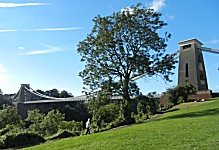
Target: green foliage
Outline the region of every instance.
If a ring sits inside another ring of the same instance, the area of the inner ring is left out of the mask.
[[[159,105],[155,100],[153,96],[147,96],[141,95],[136,98],[138,101],[137,110],[139,115],[148,114],[155,114],[157,111],[159,107],[158,105]]]
[[[134,118],[136,123],[138,124],[141,123],[145,122],[147,118],[148,120],[149,116],[148,114],[140,114],[142,115],[137,114],[137,115],[133,113],[132,114],[132,118]]]
[[[161,14],[141,6],[141,4],[137,4],[136,6],[131,6],[132,12],[127,11],[125,12],[118,12],[106,17],[96,16],[93,20],[94,26],[90,34],[88,34],[86,39],[80,42],[79,42],[77,51],[81,56],[81,60],[86,63],[84,70],[79,73],[79,76],[82,77],[84,85],[84,92],[95,95],[94,91],[99,89],[106,90],[110,95],[115,94],[120,94],[123,98],[122,104],[123,102],[124,115],[126,119],[130,119],[131,115],[131,101],[130,96],[139,95],[139,90],[137,83],[133,82],[133,79],[143,74],[148,74],[149,76],[158,75],[162,76],[164,80],[170,81],[169,79],[169,75],[174,74],[170,71],[174,68],[176,61],[172,59],[175,55],[165,55],[166,43],[171,34],[166,33],[164,37],[159,37],[158,30],[167,25],[167,24],[160,20]]]
[[[11,106],[5,105],[3,105],[3,110],[0,110],[0,128],[5,128],[7,124],[8,125],[12,125],[20,127],[23,127],[24,126],[24,122],[22,120],[20,115],[18,115],[18,111],[17,108]]]
[[[196,93],[196,89],[195,88],[192,84],[187,81],[185,84],[182,84],[177,86],[173,88],[168,88],[166,92],[165,97],[166,105],[169,105],[167,106],[172,107],[174,105],[180,104],[181,103],[186,102],[188,101],[188,97],[190,94],[194,94]]]
[[[41,135],[46,136],[50,136],[58,132],[59,128],[59,127],[61,123],[64,119],[64,115],[62,114],[57,110],[58,111],[53,110],[51,111],[46,115],[40,113],[38,109],[36,109],[34,110],[28,111],[28,116],[26,120],[31,122],[34,123],[30,125],[29,129],[32,131],[39,133]]]
[[[38,134],[34,132],[18,132],[20,133],[9,134],[2,136],[1,135],[0,142],[0,146],[1,150],[3,148],[10,148],[22,146],[35,144],[40,143],[45,141],[45,139]]]
[[[58,132],[59,127],[60,123],[64,120],[64,115],[62,114],[57,110],[58,111],[53,110],[49,112],[44,118],[41,124],[41,127],[42,125],[44,131],[46,131],[46,135],[52,135]]]
[[[4,135],[5,134],[11,130],[11,127],[4,127],[6,128],[2,128],[0,131],[0,136]]]
[[[52,140],[64,138],[71,137],[73,137],[77,135],[73,132],[69,130],[59,130],[58,132],[50,137],[47,138],[47,140]]]
[[[32,123],[29,127],[29,130],[36,132],[40,134],[43,134],[43,130],[42,129],[41,124],[43,121],[45,115],[42,113],[41,114],[39,109],[34,109],[36,110],[28,110],[28,117],[24,120],[26,121],[30,121]]]
[[[44,104],[38,105],[37,104],[36,109],[39,109],[41,113],[46,114],[52,110],[58,110],[63,114],[65,114],[65,120],[67,121],[76,120],[74,121],[79,121],[83,120],[84,121],[89,117],[91,116],[88,112],[87,106],[88,105],[81,101],[71,101],[73,102],[65,101],[67,102],[57,103]]]
[[[125,125],[130,122],[126,122],[128,121],[123,117],[120,117],[118,118],[114,121],[108,124],[107,129],[115,128],[120,126]]]
[[[41,94],[47,95],[50,96],[60,98],[58,97],[62,98],[69,97],[73,97],[73,95],[72,94],[67,92],[66,90],[62,90],[60,94],[59,91],[55,88],[51,90],[49,90],[44,92],[44,91],[39,89],[35,91]]]
[[[137,114],[136,116],[133,112],[132,116],[135,120],[136,123],[141,123],[146,121],[146,119],[149,119],[151,115],[154,115],[157,111],[159,107],[159,103],[155,101],[153,94],[151,93],[149,93],[148,96],[140,95],[135,99],[138,101],[137,108]]]
[[[80,135],[80,134],[83,129],[83,122],[81,121],[82,122],[77,122],[73,120],[71,121],[62,121],[59,127],[60,130],[68,130],[75,133],[76,135]]]
[[[144,149],[153,150],[165,149],[176,150],[190,150],[194,149],[203,150],[214,150],[218,149],[218,142],[219,136],[218,132],[219,112],[219,97],[218,99],[203,102],[195,103],[194,102],[188,103],[184,103],[173,107],[173,110],[177,108],[179,110],[165,113],[157,120],[149,123],[137,124],[139,125],[126,126],[126,128],[122,128],[99,134],[92,134],[88,136],[82,136],[75,138],[67,138],[62,140],[58,140],[53,142],[48,142],[35,146],[24,149],[27,150],[47,150],[53,148],[58,150],[67,149],[72,149],[83,150],[87,149],[92,150],[102,150],[104,146],[104,150],[120,149],[135,150],[140,150]]]
[[[24,132],[25,130],[26,129],[18,126],[10,125],[11,124],[7,125],[6,126],[6,127],[1,129],[0,132],[0,136],[8,134],[16,133],[20,132]]]
[[[96,120],[97,120],[100,115],[101,117],[104,121],[105,123],[109,123],[115,120],[119,117],[119,106],[113,103],[111,103],[100,107],[94,115],[93,114],[93,119]]]
[[[60,98],[72,97],[72,95],[70,95],[66,90],[62,90],[64,91],[61,91],[60,96]]]
[[[100,90],[96,92],[96,96],[90,97],[88,105],[89,113],[90,113],[94,116],[98,116],[97,117],[99,116],[96,114],[101,106],[104,106],[112,102],[112,100],[111,100],[109,95],[106,91],[102,90]]]

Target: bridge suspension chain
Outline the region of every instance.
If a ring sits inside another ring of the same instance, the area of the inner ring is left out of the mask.
[[[132,81],[134,81],[144,77],[144,76],[148,75],[148,73],[144,73],[144,74],[138,76],[132,79]],[[181,51],[179,50],[178,50],[174,52],[167,57],[168,58],[174,55],[175,55]],[[179,56],[177,56],[172,59],[175,60],[179,58]],[[154,63],[151,67],[155,66],[155,65]],[[160,62],[163,60],[158,61]]]
[[[218,54],[219,54],[219,50],[217,49],[204,47],[201,47],[201,50],[204,51],[213,53]]]
[[[36,91],[31,88],[28,89],[26,86],[25,89],[34,95],[38,96],[39,97],[53,100],[57,100],[70,101],[84,101],[86,97],[85,95],[75,97],[61,98],[52,97],[44,95]]]
[[[38,91],[34,91],[31,87],[29,90],[26,86],[25,89],[34,95],[38,96],[42,98],[51,99],[60,99],[58,98],[47,96],[37,92]]]

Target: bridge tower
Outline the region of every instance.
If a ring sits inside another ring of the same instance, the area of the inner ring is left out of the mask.
[[[18,96],[18,102],[25,102],[30,100],[31,98],[31,94],[28,94],[30,93],[26,90],[27,89],[25,88],[30,89],[30,84],[21,84],[21,85]]]
[[[192,85],[196,87],[197,92],[200,91],[204,91],[208,90],[208,86],[205,68],[204,61],[201,48],[202,44],[201,42],[194,38],[188,40],[182,41],[178,43],[180,46],[179,64],[178,73],[178,84],[183,84],[187,81],[189,81]]]

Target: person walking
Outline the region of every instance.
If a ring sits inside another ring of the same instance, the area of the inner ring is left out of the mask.
[[[98,133],[100,131],[102,131],[102,122],[101,117],[100,115],[97,121],[97,129]]]
[[[89,117],[86,123],[86,135],[89,134],[90,134],[90,119]]]

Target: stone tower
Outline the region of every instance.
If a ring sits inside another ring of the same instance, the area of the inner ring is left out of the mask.
[[[196,39],[195,38],[187,40],[177,43],[180,45],[179,65],[178,72],[178,84],[183,84],[187,81],[188,81],[194,86],[195,86],[197,91],[204,91],[208,90],[208,85],[207,81],[205,68],[204,63],[203,55],[202,54],[201,47],[202,43]]]
[[[18,98],[18,102],[25,102],[31,99],[31,94],[24,88],[28,88],[29,89],[30,88],[30,84],[21,84],[21,86],[19,92]]]

